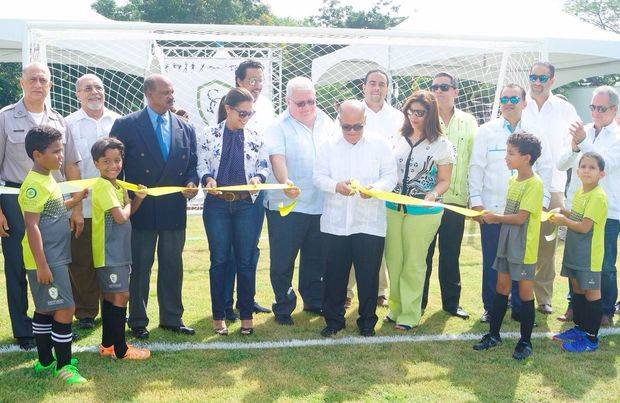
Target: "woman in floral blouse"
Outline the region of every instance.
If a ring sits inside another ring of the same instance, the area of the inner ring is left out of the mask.
[[[384,321],[394,323],[397,330],[410,330],[418,325],[421,317],[421,304],[426,268],[425,262],[428,248],[440,225],[443,208],[410,206],[401,205],[387,202],[387,229],[385,254],[390,283],[389,305],[390,311]],[[442,133],[438,115],[437,105],[434,95],[427,91],[416,91],[407,100],[402,108],[405,118],[400,137],[395,145],[394,153],[397,160],[399,182],[393,192],[435,202],[449,188],[452,168],[455,158],[454,147]]]
[[[232,88],[225,97],[226,119],[215,126],[209,127],[198,143],[198,171],[202,184],[207,190],[203,212],[203,220],[209,244],[210,254],[210,288],[214,329],[217,334],[224,335],[228,334],[225,320],[226,289],[230,290],[233,284],[226,284],[232,277],[227,275],[230,250],[232,246],[237,269],[237,294],[241,323],[241,334],[248,335],[253,333],[253,325],[252,318],[255,287],[256,263],[253,258],[254,252],[257,247],[264,217],[262,194],[258,192],[222,192],[208,189],[216,187],[264,183],[270,172],[262,137],[252,130],[244,128],[254,112],[253,107],[253,98],[250,92],[242,88]]]

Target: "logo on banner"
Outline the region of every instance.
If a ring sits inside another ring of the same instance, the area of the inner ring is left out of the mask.
[[[220,101],[232,87],[230,84],[220,80],[210,80],[197,87],[196,96],[197,107],[203,121],[206,125],[210,124],[208,116],[212,115],[217,117],[218,108]]]

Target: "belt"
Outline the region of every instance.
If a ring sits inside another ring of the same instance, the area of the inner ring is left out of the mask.
[[[7,181],[5,181],[5,186],[13,188],[20,188],[22,184],[20,183],[13,182]]]
[[[216,198],[230,202],[236,201],[239,200],[244,200],[250,197],[250,196],[249,192],[227,192],[225,191],[220,194],[212,194],[212,196],[216,197]]]

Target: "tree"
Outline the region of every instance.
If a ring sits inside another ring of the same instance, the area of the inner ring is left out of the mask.
[[[369,11],[354,10],[352,6],[348,5],[342,5],[340,0],[324,0],[323,5],[319,11],[319,15],[310,18],[311,22],[318,26],[325,27],[348,28],[385,29],[393,27],[403,21],[406,17],[399,17],[398,13],[400,6],[392,4],[392,0],[378,0]]]
[[[577,16],[584,21],[597,26],[605,30],[611,31],[616,33],[620,33],[620,0],[568,0],[565,5],[565,10],[570,13]]]
[[[18,63],[2,63],[0,70],[0,108],[13,103],[17,101],[21,95],[21,90],[19,86],[19,78],[21,74],[21,65]]]

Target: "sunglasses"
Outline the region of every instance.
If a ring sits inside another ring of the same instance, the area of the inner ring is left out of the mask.
[[[452,85],[448,84],[432,84],[430,88],[433,92],[437,91],[439,88],[442,92],[446,92],[451,88],[456,88]]]
[[[606,112],[614,106],[608,106],[610,107],[599,105],[594,105],[592,104],[588,106],[592,112],[596,111],[600,113],[604,113]]]
[[[240,118],[243,119],[248,118],[254,115],[255,113],[255,111],[254,110],[250,111],[239,110],[239,109],[233,107],[232,109],[237,112]]]
[[[407,110],[407,115],[410,117],[414,115],[417,117],[424,117],[427,112],[426,110],[422,109],[411,109]]]
[[[348,132],[352,131],[357,132],[361,131],[364,127],[364,124],[357,124],[353,125],[345,124],[341,124],[341,129],[342,127],[343,132]]]
[[[293,101],[293,102],[298,108],[302,108],[306,106],[306,105],[310,106],[314,106],[316,104],[316,100],[314,99],[307,99],[309,100],[299,101],[297,102]]]
[[[505,96],[500,98],[500,103],[504,105],[509,103],[509,102],[514,105],[518,104],[520,102],[520,98],[516,96],[509,97]]]
[[[531,74],[529,75],[529,79],[531,82],[535,82],[538,81],[543,84],[547,82],[550,78],[550,76],[546,75],[541,75]]]

